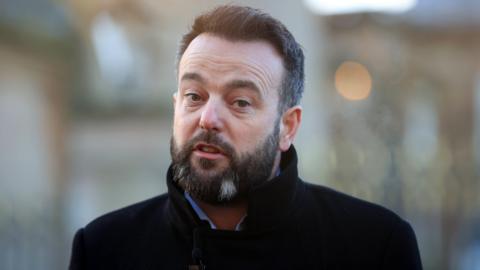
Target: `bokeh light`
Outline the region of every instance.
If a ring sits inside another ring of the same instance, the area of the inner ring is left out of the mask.
[[[413,8],[417,4],[417,0],[385,0],[381,1],[375,0],[344,0],[340,1],[332,0],[305,0],[304,2],[306,6],[314,12],[319,14],[326,15],[345,14],[349,13],[362,12],[377,12],[396,13],[400,13],[405,12]]]
[[[357,62],[349,61],[344,61],[338,68],[335,73],[335,86],[340,95],[349,100],[362,100],[367,98],[370,94],[372,86],[372,81],[371,76],[369,72],[365,66]]]

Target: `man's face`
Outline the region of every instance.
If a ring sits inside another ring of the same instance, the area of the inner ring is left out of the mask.
[[[278,138],[280,119],[278,113],[279,89],[282,80],[283,68],[281,57],[271,45],[264,41],[240,41],[234,42],[209,34],[201,34],[192,41],[183,55],[179,64],[178,90],[174,97],[175,112],[171,150],[175,177],[180,186],[197,198],[212,203],[232,201],[247,194],[249,187],[271,177],[275,159],[279,157]]]

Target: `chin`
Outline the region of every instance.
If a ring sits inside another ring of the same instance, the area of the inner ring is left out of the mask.
[[[205,158],[193,157],[191,161],[191,164],[193,168],[197,170],[206,172],[215,171],[221,171],[225,170],[229,166],[228,162],[226,162],[222,160],[214,160]]]

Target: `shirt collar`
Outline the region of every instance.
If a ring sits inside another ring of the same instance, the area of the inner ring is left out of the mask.
[[[207,221],[209,224],[211,229],[217,229],[215,224],[213,222],[201,208],[195,201],[188,192],[184,191],[184,195],[187,201],[188,201],[199,218],[201,220]],[[246,218],[247,215],[244,215],[236,226],[234,231],[241,231],[244,227],[244,222]]]

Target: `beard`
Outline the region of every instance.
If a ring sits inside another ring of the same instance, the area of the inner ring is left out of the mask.
[[[246,199],[251,188],[268,180],[271,175],[277,151],[279,136],[279,118],[275,124],[273,132],[257,145],[252,152],[242,154],[238,154],[230,144],[222,140],[215,132],[209,131],[203,132],[197,135],[182,146],[178,146],[173,136],[170,143],[170,150],[172,159],[173,181],[178,184],[181,188],[195,198],[210,204],[217,205],[232,203]],[[223,165],[221,160],[212,160],[204,158],[198,158],[198,162],[194,165],[195,161],[191,160],[195,145],[200,142],[204,142],[215,146],[221,149],[228,163],[227,166]]]

